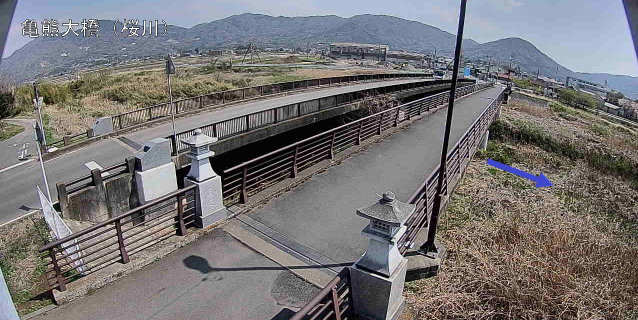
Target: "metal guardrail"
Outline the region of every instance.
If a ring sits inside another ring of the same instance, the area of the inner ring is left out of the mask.
[[[498,109],[503,100],[504,91],[502,91],[479,116],[447,154],[447,167],[446,178],[443,185],[445,195],[450,195],[452,190],[447,189],[450,185],[461,173],[463,162],[468,162],[475,152],[478,147],[481,138],[487,130],[495,117]],[[411,217],[409,217],[405,224],[408,228],[406,232],[399,240],[399,245],[400,251],[403,255],[407,251],[417,235],[419,230],[427,225],[431,216],[433,208],[434,198],[436,194],[436,188],[440,165],[438,165],[428,176],[408,200],[408,203],[416,204],[416,210]]]
[[[193,110],[217,106],[230,102],[234,102],[261,96],[265,96],[285,92],[305,89],[313,87],[337,85],[345,83],[368,81],[393,80],[407,78],[420,78],[431,77],[431,74],[379,74],[344,76],[340,77],[319,78],[279,83],[222,91],[173,101],[176,114]],[[171,115],[170,103],[166,102],[111,116],[114,130],[120,130],[125,128]],[[66,136],[59,140],[47,144],[46,149],[54,147],[60,148],[92,137],[91,130],[87,131],[73,135]]]
[[[316,112],[363,100],[366,97],[381,95],[426,87],[435,87],[439,86],[444,87],[450,80],[429,80],[429,81],[401,84],[334,95],[305,101],[261,111],[210,124],[197,128],[190,129],[176,134],[177,138],[173,135],[164,137],[170,140],[172,153],[173,156],[188,150],[188,146],[180,141],[193,135],[196,129],[201,129],[204,134],[222,139],[241,134],[258,128],[303,116]],[[468,83],[471,81],[460,81]]]
[[[197,186],[194,185],[181,189],[115,217],[75,233],[69,236],[47,244],[39,249],[40,253],[48,251],[49,260],[47,264],[46,279],[50,289],[57,288],[61,291],[66,291],[66,284],[75,280],[81,276],[86,275],[118,262],[126,264],[130,262],[130,256],[143,250],[148,247],[173,235],[184,236],[188,226],[194,222],[195,206],[195,195],[194,190]],[[71,251],[75,245],[79,245],[80,250]],[[80,266],[83,270],[81,274],[76,271]]]
[[[348,319],[354,319],[352,296],[352,291],[350,277],[350,268],[343,268],[341,272],[334,278],[311,300],[289,320],[307,320],[324,319],[322,320],[333,319],[339,320]]]
[[[402,105],[393,107],[383,111],[321,133],[224,170],[222,174],[222,189],[224,200],[227,205],[238,203],[245,203],[249,197],[287,178],[295,178],[299,172],[304,170],[321,161],[334,158],[335,154],[339,153],[375,135],[379,135],[385,130],[422,113],[446,104],[449,98],[449,92],[444,92]],[[457,89],[456,97],[461,97],[492,86],[492,83],[466,86]]]

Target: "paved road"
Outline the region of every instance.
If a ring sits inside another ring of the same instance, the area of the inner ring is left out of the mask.
[[[7,119],[2,122],[23,126],[25,129],[23,132],[18,134],[11,138],[0,142],[0,150],[3,150],[0,154],[0,170],[17,164],[28,159],[37,157],[37,146],[35,139],[33,125],[35,124],[35,120],[31,119]],[[21,160],[18,158],[22,150],[26,150],[26,154],[30,154],[32,156]]]
[[[367,238],[360,236],[360,232],[368,222],[355,214],[356,209],[374,203],[382,193],[388,190],[393,191],[399,200],[406,201],[439,162],[447,107],[417,122],[336,166],[313,178],[292,190],[251,212],[249,216],[284,236],[316,251],[335,263],[353,262],[367,249]],[[458,141],[466,130],[502,89],[499,85],[495,87],[459,100],[455,104],[453,123],[450,139],[450,148]]]
[[[289,271],[231,238],[225,231],[218,229],[195,242],[144,268],[114,283],[99,290],[94,294],[72,302],[52,311],[37,319],[62,320],[111,319],[167,319],[288,319],[296,308],[301,307],[315,295],[319,290],[294,275]]]
[[[124,135],[133,142],[128,145],[117,139],[113,138],[100,141],[74,152],[46,162],[45,166],[49,183],[49,189],[54,200],[58,198],[55,183],[68,181],[90,173],[84,164],[90,161],[96,161],[101,167],[106,167],[123,162],[125,158],[133,155],[136,148],[151,139],[172,134],[172,123],[168,122],[161,125]],[[176,121],[176,128],[178,132],[195,128],[210,123],[235,117],[246,114],[307,100],[348,92],[396,84],[417,82],[423,80],[402,80],[364,83],[346,86],[328,88],[265,100],[236,105],[231,107],[208,112],[185,118]],[[36,160],[27,164],[3,171],[4,165],[0,169],[0,200],[4,204],[0,209],[0,224],[4,223],[21,216],[39,206],[35,187],[37,183],[44,191],[39,165]],[[4,157],[6,152],[14,152],[1,149]]]

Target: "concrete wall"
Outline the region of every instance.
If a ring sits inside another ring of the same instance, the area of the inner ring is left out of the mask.
[[[119,215],[138,205],[138,198],[132,174],[127,173],[117,177],[105,180],[99,186],[92,186],[71,194],[68,197],[68,207],[63,214],[65,218],[81,221],[100,222]]]

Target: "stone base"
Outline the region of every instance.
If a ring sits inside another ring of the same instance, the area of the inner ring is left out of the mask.
[[[357,267],[355,263],[350,272],[353,304],[353,309],[358,317],[363,319],[378,320],[385,320],[398,319],[404,307],[405,299],[402,295],[407,268],[408,260],[404,259],[392,275],[388,278]]]
[[[139,200],[142,205],[153,200],[175,191],[178,189],[177,185],[175,165],[171,162],[170,162],[163,165],[144,171],[135,171],[135,179]]]
[[[405,281],[408,282],[433,277],[437,275],[441,267],[442,262],[447,254],[447,249],[437,241],[435,239],[435,245],[437,249],[438,253],[430,253],[424,254],[418,251],[420,247],[416,246],[406,251],[405,256],[408,260],[408,264]],[[427,236],[427,229],[423,229],[416,238],[415,243],[419,245],[425,243]]]
[[[196,213],[195,217],[196,221],[196,225],[200,228],[204,228],[230,215],[223,204],[223,200],[220,176],[216,176],[201,182],[196,181],[189,178],[184,178],[184,183],[185,187],[195,185],[199,186],[195,190]]]

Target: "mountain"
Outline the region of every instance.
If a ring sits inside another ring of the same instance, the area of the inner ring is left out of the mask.
[[[562,66],[542,52],[531,43],[525,40],[518,38],[507,38],[481,44],[464,51],[464,57],[472,60],[479,59],[485,60],[489,55],[493,61],[498,61],[505,64],[509,63],[510,57],[513,57],[513,66],[518,66],[522,72],[526,72],[536,74],[539,70],[541,75],[549,76],[554,78],[558,67],[558,78],[564,81],[566,76],[575,77],[574,72]]]
[[[246,13],[186,28],[172,25],[167,26],[167,33],[162,36],[164,26],[160,26],[160,36],[132,37],[117,36],[113,30],[122,30],[122,24],[107,20],[99,20],[99,38],[69,35],[53,38],[39,37],[17,50],[0,64],[0,72],[7,74],[18,81],[26,81],[39,77],[67,72],[71,70],[114,62],[191,50],[197,48],[201,50],[227,48],[254,43],[261,47],[273,47],[304,48],[308,45],[326,44],[332,42],[354,42],[388,44],[391,50],[401,50],[431,53],[435,47],[440,54],[452,56],[456,39],[455,35],[430,25],[386,15],[359,15],[347,18],[332,15],[326,16],[288,17]],[[471,39],[463,39],[463,57],[475,60],[491,56],[493,61],[508,63],[511,55],[522,71],[535,73],[539,70],[542,75],[554,77],[558,66],[558,75],[561,80],[566,76],[578,76],[600,83],[607,79],[611,87],[623,92],[630,97],[638,99],[637,78],[604,74],[584,74],[576,73],[560,65],[529,42],[519,38],[508,38],[481,44]],[[65,32],[64,28],[60,26],[60,32]]]

